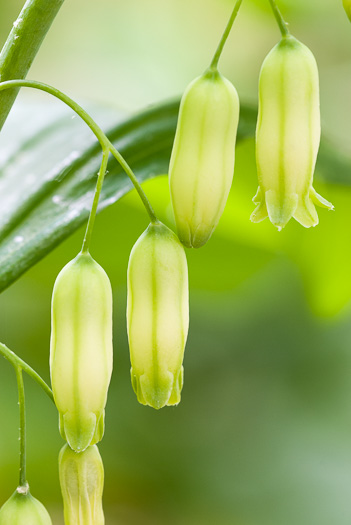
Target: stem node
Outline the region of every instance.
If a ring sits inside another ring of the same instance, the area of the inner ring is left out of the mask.
[[[288,25],[285,21],[277,5],[275,0],[269,0],[273,13],[276,19],[278,25],[281,32],[282,37],[286,37],[290,34],[289,30]]]

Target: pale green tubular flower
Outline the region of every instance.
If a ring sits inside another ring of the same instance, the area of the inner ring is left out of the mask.
[[[187,263],[184,249],[175,234],[160,222],[150,225],[134,245],[130,256],[128,268],[128,287],[127,320],[131,365],[131,377],[134,390],[140,403],[159,409],[166,405],[177,405],[180,401],[183,378],[183,357],[187,337],[189,320]]]
[[[101,440],[104,432],[104,411],[112,369],[112,294],[110,282],[105,272],[97,262],[87,253],[82,253],[64,267],[56,279],[52,300],[52,323],[50,361],[51,376],[54,399],[60,415],[60,431],[62,436],[69,444],[71,448],[79,452]]]
[[[179,239],[185,246],[197,248],[202,246],[207,242],[218,223],[224,209],[233,179],[235,156],[235,147],[239,113],[239,99],[234,86],[216,70],[209,69],[205,74],[194,80],[187,88],[182,98],[175,139],[170,162],[169,175],[171,197]]]
[[[264,61],[260,74],[259,89],[259,111],[256,135],[256,154],[259,188],[253,200],[257,207],[251,215],[252,222],[260,222],[268,216],[271,221],[280,231],[292,217],[306,228],[318,225],[318,216],[314,205],[333,210],[333,205],[316,193],[312,186],[313,176],[320,140],[319,82],[317,65],[311,50],[290,35],[285,37],[273,48]]]
[[[350,21],[351,21],[351,0],[343,0],[343,5],[347,15]]]
[[[27,487],[19,487],[9,499],[5,503],[1,508],[0,513],[0,525],[52,525],[51,519],[45,507],[35,498],[30,493],[28,485]]]
[[[78,453],[74,451],[66,444],[61,450],[59,456],[59,473],[60,483],[64,506],[64,513],[65,525],[104,525],[105,521],[102,505],[102,499],[104,480],[104,470],[102,460],[100,454],[96,445],[90,446],[83,452]]]

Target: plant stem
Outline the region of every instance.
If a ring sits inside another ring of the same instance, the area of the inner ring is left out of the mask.
[[[102,148],[108,143],[108,140],[101,129],[84,109],[69,97],[54,87],[36,81],[22,80],[17,79],[0,83],[0,91],[16,87],[27,87],[37,89],[46,92],[62,101],[81,117],[82,119],[89,127],[95,135],[100,143]]]
[[[59,90],[51,86],[36,81],[22,80],[12,80],[6,82],[0,83],[0,92],[4,90],[16,87],[28,87],[37,89],[48,93],[54,96],[63,102],[82,118],[82,119],[90,128],[97,138],[102,148],[103,152],[107,150],[111,152],[128,176],[133,184],[141,199],[152,222],[156,222],[157,220],[155,213],[146,195],[129,165],[112,144],[101,129],[85,110],[78,104]],[[97,186],[96,191],[99,190]]]
[[[20,419],[19,433],[20,453],[20,467],[19,482],[19,486],[25,488],[27,484],[26,479],[26,426],[25,403],[25,395],[23,379],[22,369],[19,365],[15,367],[18,389],[18,399]]]
[[[5,345],[2,343],[0,343],[0,354],[10,362],[16,369],[20,368],[24,371],[35,380],[53,402],[54,402],[53,394],[50,388],[37,372],[33,369],[24,361],[19,357]]]
[[[148,214],[152,223],[158,222],[157,217],[149,201],[146,196],[145,192],[142,189],[135,175],[130,167],[121,154],[120,154],[110,141],[109,146],[110,151],[126,173],[132,182],[141,199]]]
[[[282,35],[282,37],[286,37],[290,34],[287,23],[285,21],[277,5],[275,0],[269,0],[272,10]]]
[[[103,152],[102,161],[99,172],[95,191],[93,203],[89,217],[87,226],[83,242],[82,253],[87,253],[89,250],[90,243],[96,215],[99,199],[105,175],[106,171],[109,154],[111,150],[103,148]]]
[[[220,41],[211,63],[210,65],[210,69],[217,69],[218,62],[222,52],[225,44],[229,35],[243,0],[237,0],[225,30]]]
[[[64,0],[27,0],[12,29],[6,41],[0,54],[0,81],[4,81],[16,78],[25,78],[32,63],[44,39]],[[3,126],[15,100],[18,92],[14,90],[13,92],[3,93],[0,97],[0,131]]]

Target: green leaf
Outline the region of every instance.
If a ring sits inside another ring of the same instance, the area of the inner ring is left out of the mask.
[[[4,143],[0,157],[0,291],[4,290],[24,272],[48,253],[86,221],[88,217],[101,158],[100,147],[91,133],[77,118],[72,121],[72,114],[52,113],[35,108],[22,112],[2,138]],[[104,127],[110,127],[109,138],[126,159],[141,182],[167,172],[176,125],[179,103],[174,102],[158,106],[111,126],[111,122],[121,120],[106,110],[95,111],[94,117]],[[319,170],[325,180],[338,183],[350,184],[351,160],[338,153],[328,144],[322,143]],[[111,156],[98,210],[113,204],[131,189],[132,185],[115,160]],[[242,104],[238,135],[238,143],[254,136],[257,114],[257,109]]]
[[[101,161],[100,147],[88,128],[80,126],[69,116],[56,118],[50,124],[40,125],[32,135],[29,126],[21,138],[19,146],[14,150],[10,143],[5,148],[10,152],[1,158],[0,185],[0,292],[4,289],[87,220],[92,201],[97,172]],[[108,134],[109,138],[126,159],[141,182],[167,172],[177,119],[179,103],[173,102],[153,108],[112,127]],[[132,184],[114,159],[111,156],[100,200],[99,210],[111,205],[132,189]],[[244,108],[238,136],[239,141],[251,135],[254,131],[255,109]],[[24,120],[35,124],[38,110],[25,114]],[[18,121],[14,132],[9,133],[13,141],[18,128]],[[106,121],[106,111],[98,121]]]

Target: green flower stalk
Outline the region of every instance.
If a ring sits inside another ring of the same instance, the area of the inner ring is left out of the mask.
[[[84,452],[78,453],[74,451],[66,444],[61,450],[59,456],[59,474],[61,490],[64,504],[64,513],[65,525],[104,525],[105,521],[102,505],[102,497],[104,481],[104,470],[102,460],[100,454],[96,445],[88,447]]]
[[[182,98],[177,127],[170,163],[169,174],[171,197],[179,239],[185,246],[199,248],[207,242],[218,223],[224,209],[232,182],[234,170],[236,137],[239,115],[239,99],[234,86],[214,68],[210,68],[205,74],[194,80],[187,88]]]
[[[343,0],[343,5],[347,15],[350,21],[351,21],[351,0]]]
[[[140,403],[159,409],[167,405],[177,405],[180,401],[183,379],[183,357],[187,337],[189,320],[187,263],[184,249],[175,234],[162,223],[158,222],[150,225],[134,245],[130,256],[128,268],[128,286],[127,321],[131,363],[131,376],[133,388]]]
[[[314,205],[333,210],[333,205],[316,193],[312,186],[314,170],[320,141],[320,132],[319,83],[317,64],[311,51],[291,35],[287,35],[273,48],[264,61],[260,74],[259,89],[259,111],[256,135],[256,154],[259,188],[253,200],[257,207],[251,215],[252,222],[260,222],[268,216],[271,221],[280,231],[292,217],[306,228],[318,225],[318,216]]]
[[[35,498],[30,494],[29,487],[18,487],[14,493],[5,503],[1,508],[0,513],[0,525],[52,525],[51,519],[45,507]]]
[[[51,376],[54,399],[60,414],[60,431],[62,436],[69,444],[71,448],[79,452],[101,440],[104,432],[104,411],[112,369],[112,294],[110,282],[106,274],[99,264],[87,253],[81,253],[64,267],[58,276],[55,283],[52,300],[52,323],[50,361]]]

